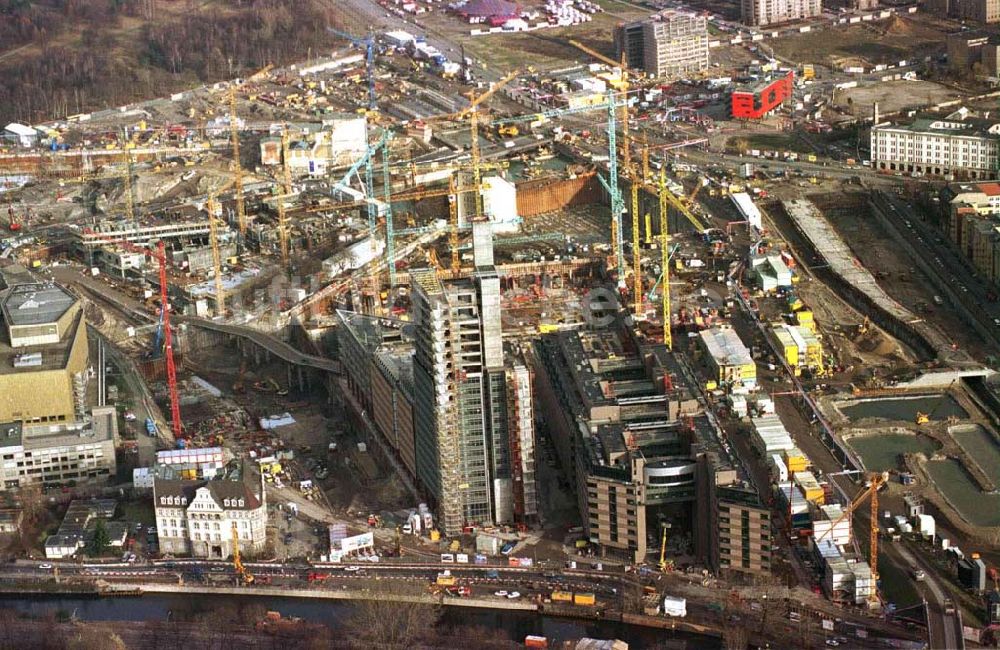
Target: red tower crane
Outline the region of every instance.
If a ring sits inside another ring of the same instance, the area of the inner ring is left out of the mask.
[[[163,325],[164,347],[164,352],[171,416],[171,428],[176,440],[183,437],[182,423],[180,414],[175,362],[174,362],[167,283],[167,274],[165,248],[163,241],[158,242],[156,250],[141,247],[124,240],[109,240],[100,243],[120,246],[128,251],[150,256],[156,259],[159,266],[160,306]],[[89,229],[85,232],[94,232]]]

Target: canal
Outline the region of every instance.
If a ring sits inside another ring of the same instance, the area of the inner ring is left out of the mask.
[[[929,457],[939,448],[938,444],[932,439],[926,436],[901,433],[886,433],[850,437],[846,443],[855,451],[868,471],[884,471],[902,468],[901,456],[906,453],[922,453]]]
[[[233,620],[239,612],[262,607],[280,612],[284,616],[296,616],[308,621],[324,624],[335,630],[342,629],[353,613],[355,605],[349,602],[312,599],[282,598],[261,599],[253,597],[156,594],[129,598],[35,597],[0,597],[0,608],[14,609],[24,614],[41,617],[52,614],[62,617],[75,616],[82,621],[152,621],[175,620],[182,621],[205,620],[206,616],[217,615],[219,621]],[[523,642],[525,636],[532,634],[545,636],[553,643],[586,637],[624,640],[633,648],[646,648],[667,642],[671,648],[716,650],[722,648],[721,641],[715,638],[606,621],[587,621],[548,616],[533,612],[452,607],[445,607],[438,625],[444,628],[477,627],[504,631],[512,641]]]
[[[847,417],[853,420],[868,418],[875,418],[914,422],[918,412],[930,415],[932,420],[945,420],[951,417],[962,419],[968,418],[968,413],[950,394],[939,394],[908,397],[877,398],[838,403],[839,410]]]
[[[1000,486],[1000,447],[992,434],[980,425],[973,424],[953,428],[950,433],[955,440],[978,466],[996,483]]]

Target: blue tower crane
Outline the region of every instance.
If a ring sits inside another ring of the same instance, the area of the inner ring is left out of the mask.
[[[346,32],[344,32],[328,27],[328,31],[333,34],[349,40],[352,44],[365,49],[366,70],[369,98],[368,109],[371,111],[377,111],[377,104],[375,88],[374,61],[375,51],[379,46],[375,40],[374,36],[370,34],[364,38],[360,38]]]

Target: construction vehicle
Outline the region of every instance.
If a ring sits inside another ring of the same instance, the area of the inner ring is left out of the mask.
[[[858,329],[858,334],[864,334],[868,332],[871,327],[871,323],[869,317],[865,316],[862,323]]]
[[[129,251],[151,256],[157,260],[159,269],[160,301],[160,312],[163,325],[164,356],[165,360],[168,391],[170,400],[171,420],[171,426],[175,439],[181,439],[183,435],[182,424],[179,407],[180,403],[177,384],[176,369],[173,351],[173,338],[169,316],[171,309],[168,292],[165,246],[162,240],[158,243],[155,251],[135,245],[128,241],[108,239],[97,243],[120,246]],[[86,229],[87,234],[96,234],[91,229]]]
[[[878,491],[888,482],[888,472],[868,474],[865,486],[844,509],[843,514],[823,533],[816,538],[817,545],[825,537],[837,528],[838,524],[851,515],[868,499],[870,503],[869,564],[871,569],[872,579],[872,589],[869,595],[869,605],[873,607],[877,606],[879,602],[878,585],[879,581],[878,566],[878,554],[879,512]]]
[[[943,392],[934,407],[927,413],[916,411],[915,422],[918,425],[928,424],[936,413],[946,401],[947,395],[954,383],[954,379],[949,386],[949,389]]]
[[[12,205],[8,205],[8,229],[12,232],[19,232],[22,227],[21,223],[17,220],[15,212]]]
[[[254,584],[255,578],[245,566],[242,562],[240,553],[239,540],[239,535],[236,522],[233,522],[231,528],[233,549],[232,554],[234,569],[244,585],[248,586]]]
[[[450,571],[445,571],[437,575],[436,579],[435,584],[441,586],[452,586],[456,585],[457,581],[455,576],[450,573]]]
[[[667,532],[670,527],[670,524],[666,522],[661,522],[661,527],[662,531],[661,538],[661,543],[660,556],[658,564],[659,569],[664,572],[673,570],[673,560],[667,560],[665,555],[666,551]]]
[[[505,137],[517,137],[519,134],[519,128],[515,125],[502,124],[497,126],[496,131],[498,136]]]

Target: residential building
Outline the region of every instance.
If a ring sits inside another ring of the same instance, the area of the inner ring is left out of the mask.
[[[816,17],[822,15],[822,5],[821,0],[741,0],[741,20],[745,25],[754,26],[762,26]]]
[[[112,499],[93,499],[89,500],[75,500],[71,502],[56,534],[49,536],[44,545],[47,559],[63,559],[71,557],[93,540],[94,529],[98,520],[102,519],[112,547],[122,547],[128,532],[124,524],[111,522],[117,507],[117,502]]]
[[[0,311],[4,324],[0,338],[0,422],[20,421],[27,423],[68,423],[77,421],[85,415],[89,369],[86,328],[81,302],[57,283],[25,283],[15,285],[8,290],[0,302]]]
[[[153,497],[160,551],[165,554],[183,554],[198,557],[223,559],[232,556],[235,529],[241,553],[253,554],[260,553],[266,544],[267,508],[263,477],[255,463],[233,461],[214,480],[154,479]]]
[[[940,196],[943,215],[946,219],[949,237],[980,275],[995,284],[1000,285],[1000,183],[992,182],[974,183],[951,183],[942,190]]]
[[[23,510],[19,508],[0,508],[0,535],[10,535],[17,534],[20,530],[21,524],[23,520]]]
[[[693,376],[685,358],[659,345],[647,345],[631,339],[628,331],[611,329],[555,333],[541,337],[530,360],[536,371],[536,395],[559,462],[574,486],[585,535],[601,557],[618,557],[630,562],[643,562],[658,554],[664,526],[669,525],[668,537],[690,539],[690,552],[716,571],[723,569],[718,548],[723,530],[730,548],[736,551],[742,566],[744,532],[729,522],[721,523],[719,503],[737,500],[723,495],[721,487],[741,484],[741,472],[686,378]],[[755,525],[762,544],[745,544],[752,556],[745,570],[767,572],[770,566],[769,553],[762,556],[765,518],[754,512],[747,535]]]
[[[756,365],[749,351],[733,328],[713,327],[699,332],[697,339],[710,375],[720,385],[737,392],[754,388],[756,384]]]
[[[434,269],[411,270],[415,338],[414,373],[416,474],[437,509],[439,523],[449,535],[468,525],[513,520],[513,503],[510,472],[510,448],[504,425],[505,377],[500,318],[500,282],[493,264],[492,235],[487,222],[473,223],[473,252],[475,269],[472,277],[442,282]]]
[[[643,70],[648,74],[658,77],[677,77],[709,68],[709,41],[706,17],[687,11],[669,9],[654,15],[645,20],[617,26],[614,37],[618,59],[624,51],[629,68]]]
[[[997,175],[1000,134],[1000,122],[971,116],[961,111],[943,118],[921,117],[906,125],[881,124],[872,128],[871,135],[872,164],[875,169],[917,175],[930,175],[977,180],[996,179]]]
[[[81,421],[47,424],[26,424],[19,421],[0,423],[0,489],[15,488],[32,483],[42,483],[47,485],[68,484],[91,480],[107,480],[116,474],[117,415],[115,407],[94,407],[89,416]]]
[[[733,118],[740,119],[761,119],[775,111],[784,103],[792,99],[794,84],[794,72],[790,70],[787,74],[761,81],[751,86],[747,86],[735,89],[731,95],[731,113]]]

